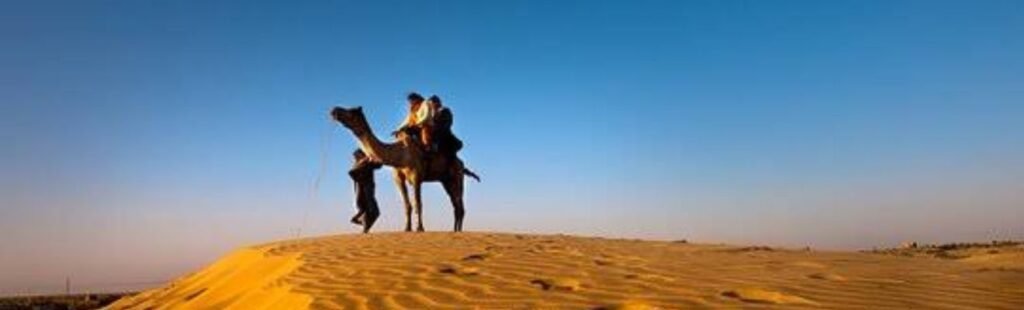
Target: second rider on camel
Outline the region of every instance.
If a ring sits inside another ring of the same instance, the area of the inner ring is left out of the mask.
[[[425,100],[419,93],[413,92],[406,97],[409,104],[409,113],[396,132],[407,130],[413,130],[419,136],[422,146],[429,152],[440,152],[447,156],[454,157],[462,147],[462,143],[452,132],[453,116],[450,110],[442,105],[441,99],[435,95]]]

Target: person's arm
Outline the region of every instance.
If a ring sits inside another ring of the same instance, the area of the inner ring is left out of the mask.
[[[411,113],[409,113],[403,121],[398,127],[395,131],[400,131],[410,126],[417,124],[415,117],[415,114]]]
[[[416,105],[410,106],[409,111],[407,115],[403,121],[399,126],[392,134],[393,136],[404,129],[417,123],[415,118],[419,108],[423,104]]]

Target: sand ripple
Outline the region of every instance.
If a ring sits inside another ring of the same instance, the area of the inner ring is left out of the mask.
[[[111,308],[249,308],[254,305],[271,305],[275,308],[365,309],[666,309],[782,305],[792,307],[855,308],[974,308],[1015,309],[1024,303],[1024,274],[1000,255],[998,266],[986,266],[988,260],[978,259],[966,261],[900,257],[847,252],[813,252],[761,247],[735,247],[663,242],[575,237],[477,233],[387,233],[364,235],[345,235],[289,241],[243,249],[195,274],[181,278],[170,285],[120,301]]]

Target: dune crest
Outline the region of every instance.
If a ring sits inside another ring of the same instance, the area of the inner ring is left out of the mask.
[[[148,291],[135,296],[127,297],[111,305],[109,309],[186,308],[198,309],[233,307],[247,309],[268,307],[275,309],[285,309],[306,308],[313,302],[311,297],[293,292],[290,285],[282,281],[283,277],[293,272],[301,266],[298,253],[283,255],[272,255],[258,248],[243,248],[232,253],[203,270],[175,281],[164,288]]]
[[[238,250],[203,270],[160,288],[118,301],[112,309],[179,308],[235,308],[328,309],[666,309],[778,305],[787,307],[864,308],[1014,308],[1024,303],[1024,273],[1013,267],[1024,247],[1008,247],[978,253],[978,258],[947,259],[930,257],[912,257],[853,252],[828,252],[759,247],[748,247],[566,236],[486,233],[387,233],[363,235],[342,235],[286,241]]]

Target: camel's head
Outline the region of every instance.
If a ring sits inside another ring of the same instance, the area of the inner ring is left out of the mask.
[[[362,107],[357,107],[349,109],[339,106],[333,108],[330,113],[333,119],[337,121],[357,135],[369,132],[370,128],[362,111]]]

